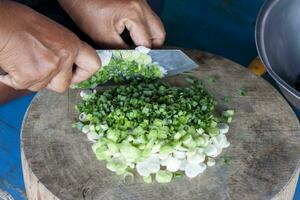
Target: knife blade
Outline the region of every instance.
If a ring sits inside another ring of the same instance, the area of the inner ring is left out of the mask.
[[[166,77],[167,76],[173,76],[177,74],[195,69],[198,67],[198,64],[196,63],[182,51],[177,49],[171,50],[150,50],[149,54],[154,62],[156,62],[167,71]]]
[[[158,63],[166,72],[165,76],[173,76],[177,74],[195,69],[198,67],[198,64],[196,63],[182,51],[178,49],[165,49],[161,50],[151,50],[147,53],[151,56],[153,62]],[[97,50],[97,52],[102,62],[103,63],[108,64],[110,60],[112,57],[112,51],[115,51],[113,50]],[[124,51],[136,51],[134,50],[121,50]]]

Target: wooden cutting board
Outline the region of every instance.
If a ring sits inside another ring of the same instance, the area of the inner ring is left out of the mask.
[[[222,155],[218,157],[216,166],[208,169],[205,173],[194,179],[183,178],[167,184],[145,184],[138,178],[134,182],[126,183],[105,168],[105,163],[97,160],[91,149],[91,144],[84,135],[71,128],[72,120],[78,116],[74,111],[74,106],[79,100],[78,91],[71,90],[61,95],[46,91],[40,92],[31,104],[24,121],[21,138],[23,171],[28,199],[50,199],[73,200],[79,199],[136,200],[199,200],[213,200],[234,199],[239,200],[272,199],[292,199],[299,172],[300,148],[300,128],[299,123],[291,108],[281,95],[268,83],[237,64],[221,57],[198,51],[188,50],[187,54],[199,63],[199,68],[192,74],[196,77],[203,80],[207,89],[219,103],[218,109],[223,110],[228,108],[237,110],[228,135],[231,146],[223,152],[231,158],[229,164],[224,164]],[[169,80],[173,83],[181,85],[184,77],[179,76]],[[247,92],[246,96],[240,96],[239,89],[244,87]],[[210,75],[216,77],[216,81],[212,83],[208,81]],[[229,104],[223,101],[224,96],[230,96]]]

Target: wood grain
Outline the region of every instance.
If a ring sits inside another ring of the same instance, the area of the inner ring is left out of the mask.
[[[225,199],[248,200],[264,199],[281,200],[292,199],[294,192],[299,172],[300,150],[300,128],[299,123],[292,110],[282,96],[270,85],[262,79],[252,74],[244,68],[233,62],[217,56],[197,51],[186,51],[191,57],[199,63],[199,68],[191,74],[196,77],[203,80],[206,88],[215,98],[219,103],[217,108],[221,111],[227,108],[234,108],[236,112],[228,137],[232,145],[224,152],[232,158],[228,166],[222,162],[222,155],[218,158],[216,166],[208,169],[205,173],[194,179],[183,178],[167,184],[144,184],[140,178],[130,183],[124,183],[122,179],[107,170],[104,163],[97,160],[85,135],[79,133],[71,128],[72,120],[78,116],[74,111],[74,106],[79,100],[78,91],[69,91],[61,95],[47,91],[43,91],[38,94],[28,111],[23,126],[21,139],[23,172],[28,199],[50,199],[73,200],[77,199],[134,200],[154,200],[158,199],[169,200],[173,199],[188,200],[204,199],[211,200],[221,200]],[[168,80],[174,84],[182,84],[184,79],[181,75]],[[239,96],[239,88],[246,88],[247,96]],[[209,76],[215,76],[217,80],[214,84],[207,81]],[[224,96],[230,96],[229,104],[223,101]]]

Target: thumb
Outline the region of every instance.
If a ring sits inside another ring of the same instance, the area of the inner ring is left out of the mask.
[[[101,62],[99,57],[94,49],[86,43],[82,42],[81,48],[79,50],[76,59],[75,57],[75,62],[76,68],[73,74],[72,81],[70,82],[74,83],[78,83],[83,81],[87,79],[97,72],[101,66]]]

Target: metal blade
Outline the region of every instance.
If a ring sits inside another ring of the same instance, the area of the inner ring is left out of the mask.
[[[184,53],[180,50],[175,49],[177,50],[152,50],[148,53],[152,58],[153,62],[156,62],[166,70],[167,72],[166,76],[172,76],[183,72],[192,70],[198,67],[198,64],[196,63]]]

